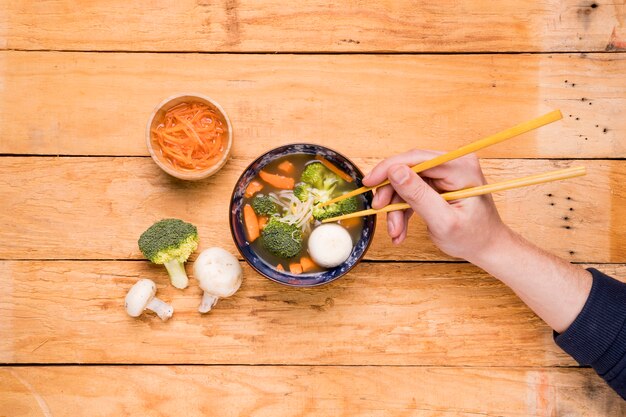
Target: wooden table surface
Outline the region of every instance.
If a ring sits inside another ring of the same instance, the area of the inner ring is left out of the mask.
[[[248,162],[273,146],[296,141],[324,144],[350,156],[365,172],[383,158],[414,147],[448,150],[560,107],[564,120],[480,153],[489,182],[577,164],[588,167],[587,177],[508,192],[495,197],[502,216],[515,230],[559,256],[626,279],[626,8],[625,0],[371,1],[187,0],[175,1],[0,1],[0,6],[0,315],[0,416],[390,416],[626,416],[626,405],[591,369],[580,367],[554,344],[551,330],[499,282],[472,265],[448,257],[432,246],[420,220],[412,220],[409,240],[400,247],[390,245],[383,216],[367,258],[348,275],[332,284],[312,289],[292,289],[268,281],[245,265],[242,289],[203,317],[196,311],[200,295],[195,279],[184,292],[170,287],[165,270],[142,259],[136,239],[151,222],[164,217],[179,217],[198,225],[202,248],[219,245],[236,254],[227,223],[228,201],[234,182]],[[168,178],[151,160],[144,144],[144,126],[155,104],[171,94],[190,91],[207,94],[223,105],[234,125],[235,144],[231,160],[217,176],[194,184]],[[123,309],[124,294],[140,276],[156,280],[161,298],[174,304],[175,316],[165,324],[151,314],[132,320]]]

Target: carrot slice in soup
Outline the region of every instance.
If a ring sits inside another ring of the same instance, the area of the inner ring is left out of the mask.
[[[357,217],[353,217],[355,218],[344,219],[339,221],[339,225],[340,224],[347,229],[350,229],[358,227],[361,223],[361,218]]]
[[[264,229],[268,222],[268,217],[264,216],[260,216],[259,215],[258,220],[259,229],[262,230]]]
[[[263,184],[257,181],[251,181],[247,187],[245,191],[245,197],[251,198],[255,194],[263,189]]]
[[[278,264],[276,267],[276,270],[282,272],[286,271],[285,270],[282,264]]]
[[[299,263],[290,263],[289,266],[290,272],[293,274],[300,274],[303,272],[302,265]]]
[[[279,170],[289,175],[293,174],[295,170],[295,166],[289,161],[285,160],[278,165],[278,170]]]
[[[295,185],[295,181],[293,178],[280,175],[276,174],[272,174],[262,170],[259,173],[260,178],[264,181],[270,185],[280,189],[293,189]]]
[[[259,226],[257,216],[253,209],[251,205],[247,204],[244,207],[243,212],[244,224],[248,241],[251,243],[258,238],[260,234],[259,230]]]
[[[301,258],[300,262],[302,269],[303,272],[306,272],[310,271],[316,267],[316,264],[313,262],[311,258],[307,257],[302,257],[304,258]]]
[[[323,164],[330,170],[344,180],[348,182],[353,182],[354,179],[349,175],[324,158],[318,155],[314,158],[319,161]]]

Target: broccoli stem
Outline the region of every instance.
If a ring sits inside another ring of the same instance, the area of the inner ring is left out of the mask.
[[[212,295],[208,292],[205,291],[203,294],[202,300],[198,310],[201,313],[208,313],[217,302],[218,301],[218,297]]]
[[[174,259],[174,260],[164,263],[170,277],[171,282],[173,286],[180,289],[185,289],[188,285],[188,278],[184,267],[184,263]]]

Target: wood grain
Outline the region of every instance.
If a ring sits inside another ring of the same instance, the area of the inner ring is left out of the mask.
[[[0,54],[0,75],[4,83],[0,91],[0,124],[9,127],[0,134],[0,153],[70,155],[148,155],[145,143],[145,125],[153,108],[166,97],[181,92],[200,92],[212,97],[222,104],[234,124],[235,143],[234,156],[249,159],[283,143],[310,142],[331,146],[351,157],[389,156],[413,148],[450,150],[558,108],[564,112],[564,120],[481,152],[481,156],[531,158],[541,157],[580,158],[626,157],[626,118],[622,117],[626,102],[626,54],[546,55],[425,55],[403,56],[373,55],[234,55],[5,52]]]
[[[551,331],[507,287],[467,263],[428,263],[451,260],[429,242],[423,223],[414,219],[407,243],[397,248],[387,241],[384,216],[366,260],[347,276],[325,287],[292,289],[268,281],[243,264],[245,277],[241,290],[203,317],[197,311],[201,293],[194,278],[185,292],[170,287],[164,268],[140,259],[136,238],[151,222],[163,217],[181,217],[200,226],[201,249],[219,244],[236,254],[227,224],[228,198],[238,176],[251,160],[272,147],[291,142],[321,143],[350,156],[366,172],[384,157],[412,148],[449,150],[557,108],[563,111],[565,120],[482,152],[483,161],[491,182],[577,165],[588,166],[587,178],[515,191],[495,197],[504,220],[526,237],[562,257],[578,262],[615,262],[594,266],[626,282],[626,160],[626,128],[626,83],[626,5],[625,1],[531,0],[487,2],[475,0],[342,2],[257,0],[105,1],[0,1],[0,271],[0,416],[134,416],[138,415],[303,416],[601,416],[626,415],[626,404],[589,369],[582,369],[553,343]],[[153,107],[170,94],[197,91],[223,104],[235,127],[233,158],[216,177],[197,183],[182,183],[163,174],[147,156],[143,129]],[[137,278],[155,279],[161,298],[175,305],[174,318],[165,324],[149,313],[134,320],[123,311],[123,297]]]
[[[181,218],[198,225],[202,249],[216,244],[236,253],[228,225],[228,208],[231,192],[238,177],[250,161],[234,158],[215,176],[201,182],[182,182],[165,175],[150,158],[8,157],[0,159],[0,222],[3,226],[0,242],[0,259],[142,259],[137,244],[138,236],[155,221],[167,217]],[[482,160],[488,180],[494,182],[577,165],[585,165],[588,170],[587,176],[566,181],[510,191],[496,196],[496,202],[506,223],[532,241],[566,259],[585,262],[626,262],[626,248],[621,243],[626,231],[626,217],[620,215],[626,196],[626,162],[620,161]],[[386,233],[385,216],[380,216],[373,244],[367,254],[367,259],[386,260],[450,260],[430,243],[424,226],[418,219],[412,220],[408,241],[400,246],[391,245]],[[367,172],[379,160],[358,158],[354,161]]]
[[[225,417],[238,416],[358,416],[379,417],[392,415],[413,416],[587,416],[616,416],[626,414],[626,404],[589,369],[523,369],[367,367],[298,367],[200,366],[96,367],[51,367],[0,368],[0,416],[40,417],[44,409],[56,417],[82,415],[86,409],[93,416],[181,415],[188,416],[220,415]]]
[[[197,311],[201,294],[194,278],[186,291],[173,289],[163,267],[136,261],[1,261],[4,279],[0,283],[0,363],[155,363],[241,364],[378,365],[546,366],[576,365],[574,361],[554,344],[551,330],[538,318],[505,286],[470,264],[389,263],[361,263],[352,273],[326,286],[304,289],[287,287],[271,282],[244,265],[244,283],[236,296],[221,300],[209,315],[200,315]],[[135,319],[126,315],[123,304],[125,294],[138,278],[152,278],[159,287],[157,296],[174,306],[174,318],[164,323],[150,313]],[[626,265],[598,266],[608,273],[626,280]]]
[[[38,2],[2,0],[2,47],[14,49],[173,51],[337,52],[393,51],[404,52],[539,51],[592,51],[619,50],[626,34],[624,2],[603,0],[584,2],[573,0],[552,0],[540,2],[529,0],[505,0],[494,2],[444,0],[435,2],[393,1],[382,2],[373,0],[332,3],[316,0],[293,2],[270,0],[215,0],[208,1],[188,0],[166,3],[146,1],[123,2],[118,0],[76,3],[68,0]]]

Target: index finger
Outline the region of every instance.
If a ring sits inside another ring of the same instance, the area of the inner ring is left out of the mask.
[[[428,178],[432,180],[432,184],[438,189],[442,191],[451,191],[485,184],[486,180],[482,172],[478,158],[474,154],[470,154],[431,168],[420,173],[419,175]]]
[[[364,185],[370,187],[378,185],[387,179],[387,172],[390,167],[397,164],[400,164],[412,166],[431,159],[444,153],[443,152],[426,150],[415,149],[407,152],[390,157],[379,163],[364,177],[362,181]]]

